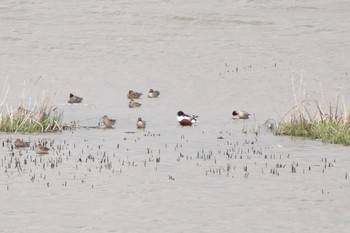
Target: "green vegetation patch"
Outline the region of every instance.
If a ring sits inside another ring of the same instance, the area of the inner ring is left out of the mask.
[[[25,113],[20,113],[17,109],[17,112],[13,114],[6,114],[0,116],[0,132],[23,132],[30,133],[51,132],[58,131],[62,130],[62,114],[58,114],[52,115],[48,114],[43,110],[36,113],[32,113],[29,111]]]
[[[46,97],[43,93],[43,97],[40,99],[34,99],[34,103],[30,103],[33,98],[29,97],[29,101],[25,101],[25,88],[23,91],[20,101],[19,107],[16,108],[10,107],[5,103],[5,101],[10,89],[6,81],[0,94],[0,132],[12,132],[31,133],[35,133],[52,132],[61,131],[63,127],[62,122],[62,117],[63,113],[58,113],[57,109],[53,103],[55,98],[55,93],[50,97]],[[32,106],[29,108],[25,108],[23,103],[28,102],[28,106]]]
[[[279,135],[284,135],[302,137],[307,137],[313,139],[319,139],[325,142],[331,143],[338,144],[350,145],[350,127],[349,123],[344,123],[346,122],[340,121],[330,120],[321,122],[319,121],[312,121],[310,122],[304,119],[300,120],[295,120],[280,122],[273,130],[274,134]]]

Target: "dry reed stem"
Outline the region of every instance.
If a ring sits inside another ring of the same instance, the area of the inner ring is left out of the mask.
[[[5,101],[9,91],[9,86],[7,85],[8,79],[8,75],[5,82],[5,83],[3,87],[3,90],[2,91],[0,101],[1,99],[0,103],[0,107],[2,107]]]

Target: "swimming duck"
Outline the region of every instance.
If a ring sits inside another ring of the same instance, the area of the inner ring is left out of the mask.
[[[137,128],[145,128],[146,124],[146,121],[143,121],[141,117],[139,117],[136,123]]]
[[[160,94],[161,93],[157,90],[150,89],[148,95],[149,98],[157,98]]]
[[[195,123],[199,121],[196,119],[200,116],[194,115],[190,115],[186,114],[182,111],[179,111],[177,114],[177,119],[180,124],[180,125],[185,126],[190,126]]]
[[[109,116],[105,115],[104,115],[102,119],[103,123],[104,124],[106,128],[112,128],[113,126],[114,124],[115,126],[116,121],[115,119],[111,119],[107,117]]]
[[[49,148],[44,146],[40,144],[38,144],[35,150],[37,154],[41,155],[48,154]]]
[[[80,97],[76,96],[71,93],[69,96],[68,104],[69,103],[81,103],[83,99]]]
[[[30,146],[30,143],[28,142],[23,141],[23,138],[22,140],[20,139],[16,139],[14,143],[15,148],[19,148],[28,147]]]
[[[131,99],[139,99],[143,94],[140,92],[135,92],[131,90],[130,89],[127,95],[128,98]]]
[[[132,99],[131,99],[129,103],[129,108],[141,107],[140,106],[142,105],[140,103],[136,102]]]
[[[250,118],[250,114],[248,112],[240,110],[234,110],[232,113],[232,114],[235,118],[236,115],[239,119],[246,119]]]

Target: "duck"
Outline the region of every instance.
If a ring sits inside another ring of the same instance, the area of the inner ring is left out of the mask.
[[[30,143],[28,142],[23,141],[23,138],[22,140],[20,139],[16,139],[14,143],[15,148],[20,148],[29,147],[30,145]]]
[[[106,115],[104,115],[102,119],[102,121],[106,128],[113,128],[113,125],[115,125],[116,121],[115,119],[111,119]]]
[[[131,99],[139,99],[143,94],[141,92],[137,92],[130,90],[129,91],[127,95],[128,98]]]
[[[143,121],[141,117],[139,117],[136,123],[137,128],[145,128],[146,124],[146,121]]]
[[[157,90],[150,89],[148,93],[148,97],[151,98],[158,98],[158,97],[160,94],[161,93]]]
[[[17,110],[16,109],[15,115],[21,117],[27,117],[31,119],[35,119],[37,121],[41,122],[45,120],[47,118],[48,114],[46,113],[44,108],[41,108],[37,111],[31,111],[24,108],[20,106]]]
[[[83,98],[76,96],[71,93],[70,93],[68,101],[68,103],[74,104],[72,103],[81,103],[83,99]]]
[[[44,146],[40,144],[39,143],[35,149],[36,153],[40,155],[48,154],[49,149],[50,150],[49,148]]]
[[[130,107],[128,108],[132,108],[139,107],[142,105],[140,103],[136,102],[132,99],[131,99],[128,106]]]
[[[20,108],[19,106],[15,114],[19,116],[32,116],[33,114],[33,112],[24,108],[25,107],[20,106]]]
[[[193,124],[198,122],[197,118],[200,116],[194,115],[185,114],[183,111],[178,111],[177,115],[177,119],[181,126],[191,126]]]
[[[250,118],[250,114],[248,112],[240,110],[234,110],[232,113],[232,114],[235,118],[236,116],[240,119],[246,119]]]

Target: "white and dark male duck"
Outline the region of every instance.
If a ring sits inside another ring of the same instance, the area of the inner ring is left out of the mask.
[[[177,119],[180,125],[183,126],[192,126],[190,125],[194,124],[198,122],[197,118],[200,116],[194,115],[185,114],[183,111],[178,111],[177,115]]]
[[[139,117],[136,123],[137,128],[142,129],[144,129],[146,126],[146,121],[145,121],[141,119],[143,118]]]
[[[250,114],[248,112],[240,110],[234,110],[232,113],[233,117],[235,118],[244,119],[248,119],[250,118]]]
[[[158,98],[160,94],[161,93],[157,90],[150,89],[148,93],[148,97],[151,98]]]

